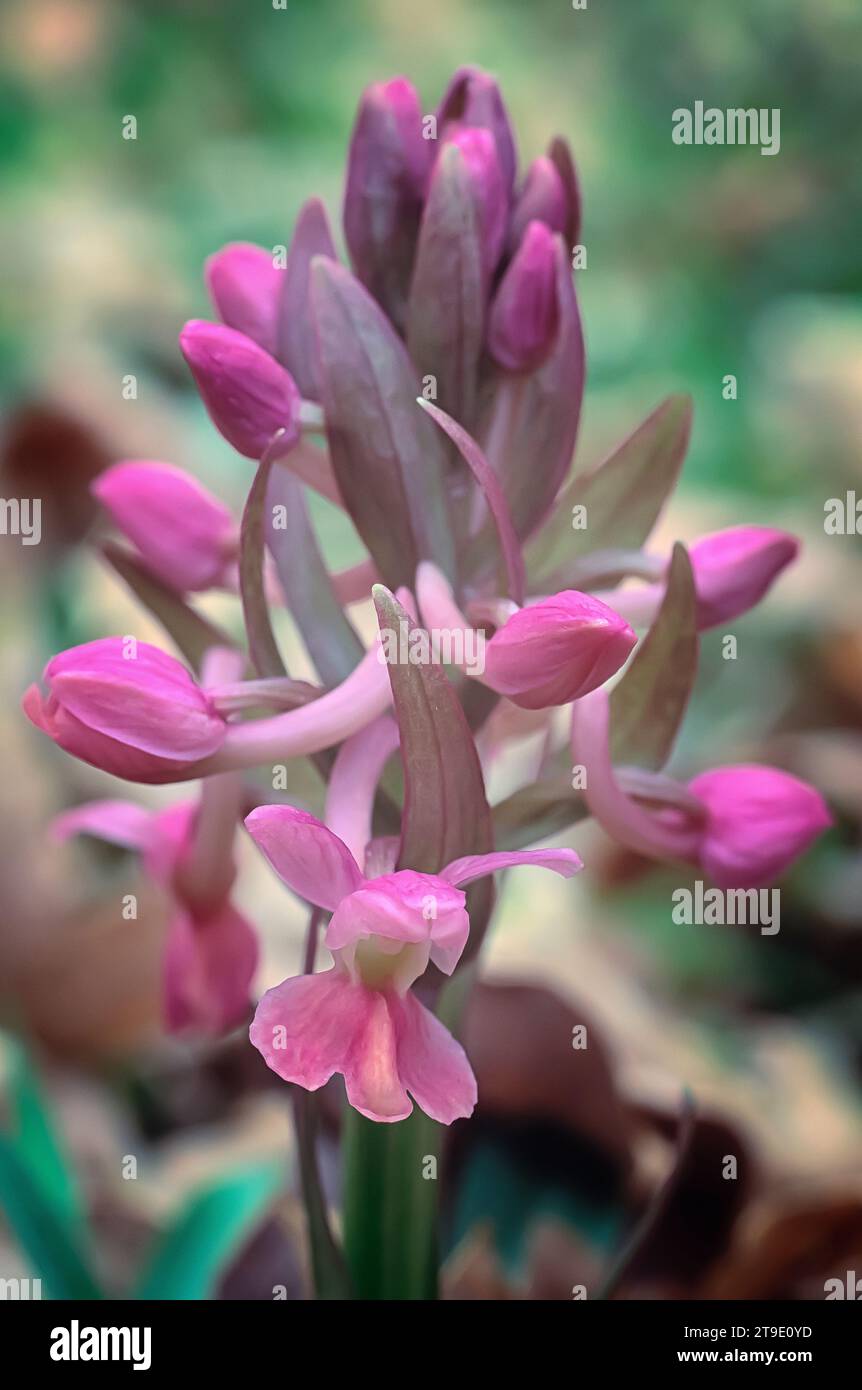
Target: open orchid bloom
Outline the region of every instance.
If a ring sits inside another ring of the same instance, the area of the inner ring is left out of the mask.
[[[248,1013],[251,984],[258,958],[257,936],[248,921],[231,903],[230,896],[235,870],[230,847],[237,821],[238,797],[233,777],[207,782],[201,802],[181,802],[161,813],[151,813],[132,803],[108,800],[89,803],[59,816],[51,827],[56,838],[65,839],[74,834],[87,834],[140,853],[146,873],[169,894],[172,906],[163,956],[163,1002],[166,1028],[173,1033],[190,1029],[216,1036],[238,1025]]]
[[[456,860],[435,875],[403,870],[367,879],[346,844],[315,817],[291,807],[264,805],[245,819],[250,834],[286,884],[306,900],[332,913],[324,939],[336,962],[329,971],[288,979],[263,995],[250,1034],[269,1066],[286,1080],[315,1091],[337,1072],[343,1074],[350,1104],[370,1119],[386,1122],[404,1119],[412,1110],[409,1094],[429,1116],[445,1124],[472,1112],[476,1098],[475,1078],[462,1048],[410,990],[431,962],[450,976],[462,955],[470,929],[463,886],[496,870],[519,864],[535,864],[569,877],[582,866],[571,849],[493,853]]]
[[[585,769],[584,795],[592,815],[616,841],[651,858],[695,862],[720,888],[752,889],[774,883],[832,822],[822,796],[812,786],[781,770],[753,765],[719,768],[701,774],[679,789],[678,803],[659,810],[648,809],[624,788],[611,763],[609,739],[609,708],[607,692],[599,690],[573,707],[572,750],[574,761]]]

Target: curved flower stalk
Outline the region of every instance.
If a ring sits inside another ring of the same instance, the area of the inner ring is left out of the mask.
[[[248,682],[249,701],[242,700],[242,683],[228,682],[220,700],[220,686],[201,687],[179,661],[151,645],[131,638],[113,637],[84,644],[52,658],[43,674],[47,695],[33,684],[24,695],[23,708],[31,722],[67,752],[103,770],[132,781],[158,783],[181,781],[305,755],[336,745],[382,713],[391,702],[391,688],[375,644],[342,684],[297,708],[255,720],[235,722],[233,712],[247,703],[258,705],[293,693],[294,683]]]
[[[344,1076],[349,1102],[364,1116],[384,1123],[404,1119],[413,1110],[409,1094],[430,1117],[446,1125],[473,1112],[476,1098],[476,1081],[462,1048],[410,990],[430,963],[451,976],[465,947],[469,930],[464,885],[515,864],[535,864],[569,877],[582,866],[577,854],[567,849],[488,854],[456,860],[436,875],[403,870],[367,879],[347,845],[317,818],[288,806],[258,807],[246,820],[247,829],[282,879],[304,899],[332,913],[324,939],[336,962],[330,970],[286,980],[263,995],[249,1036],[270,1067],[286,1080],[316,1091],[337,1072]]]
[[[609,738],[609,705],[607,693],[599,689],[573,707],[572,758],[585,769],[585,798],[592,815],[616,841],[649,858],[679,860],[696,864],[721,888],[755,889],[777,880],[832,822],[822,796],[808,784],[781,770],[754,765],[719,768],[700,774],[678,790],[677,802],[662,809],[648,809],[623,787],[621,775],[612,767]],[[643,778],[642,795],[649,796],[649,779]]]
[[[608,605],[588,594],[568,591],[521,608],[505,601],[483,606],[499,625],[485,648],[484,670],[476,675],[484,684],[526,710],[539,710],[569,703],[608,681],[624,664],[638,639],[630,625]],[[462,633],[465,650],[476,650],[475,632],[455,602],[453,593],[444,576],[428,562],[417,571],[416,591],[420,611],[427,627]]]
[[[162,965],[164,1019],[169,1032],[191,1030],[218,1035],[238,1025],[248,1014],[251,984],[258,960],[257,938],[248,920],[233,906],[230,896],[236,874],[233,848],[243,797],[242,779],[236,774],[224,774],[205,781],[197,800],[184,801],[156,814],[128,801],[105,800],[87,804],[56,817],[51,829],[60,841],[77,834],[87,834],[140,853],[146,873],[169,894],[172,905]],[[236,673],[236,653],[221,652],[210,656],[208,676],[229,679]]]

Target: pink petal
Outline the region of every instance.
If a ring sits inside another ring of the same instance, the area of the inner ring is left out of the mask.
[[[433,1119],[447,1125],[459,1118],[467,1118],[473,1111],[477,1098],[476,1080],[464,1050],[437,1018],[409,992],[403,999],[390,998],[390,1008],[396,1020],[398,1070],[403,1084],[423,1111]]]
[[[440,876],[448,882],[460,886],[505,868],[520,865],[531,865],[548,869],[566,878],[571,877],[583,868],[582,860],[576,852],[567,848],[556,849],[497,852],[480,855],[463,857],[453,861],[442,870]]]
[[[353,982],[337,966],[327,972],[288,979],[266,993],[258,1006],[249,1036],[272,1070],[285,1079],[314,1092],[338,1072],[344,1075],[349,1102],[370,1119],[389,1122],[407,1117],[412,1108],[397,1074],[395,1031],[385,996]]]
[[[201,921],[182,911],[177,912],[169,929],[163,964],[165,1018],[171,1032],[192,1028],[217,1036],[242,1022],[248,1011],[251,984],[258,961],[258,948],[256,936],[246,919],[227,902],[218,912]]]
[[[248,336],[270,354],[275,353],[277,308],[284,272],[275,266],[272,252],[252,243],[230,243],[208,258],[205,264],[205,280],[216,311],[224,324]]]
[[[761,600],[783,569],[798,556],[799,543],[796,537],[777,529],[754,526],[740,526],[727,529],[701,538],[692,545],[689,551],[694,573],[698,605],[698,629],[705,630],[746,613]]]
[[[312,814],[287,806],[269,805],[256,808],[244,821],[248,831],[278,874],[292,890],[307,901],[328,910],[336,909],[343,898],[352,893],[364,882],[361,871],[346,845]]]
[[[128,849],[143,850],[150,842],[153,835],[155,818],[153,813],[134,803],[117,800],[103,800],[86,804],[61,814],[52,821],[50,829],[53,838],[63,841],[74,835],[87,834]]]
[[[225,740],[226,724],[181,662],[143,641],[130,648],[127,638],[115,637],[90,642],[61,653],[48,662],[43,677],[59,707],[90,730],[157,757],[182,760],[201,758],[214,752]]]
[[[782,770],[754,765],[717,768],[697,776],[688,785],[688,790],[706,804],[709,815],[700,855],[703,868],[719,887],[755,888],[774,882],[833,821],[821,794],[808,784]]]
[[[237,530],[229,510],[193,477],[173,465],[144,461],[121,462],[98,476],[91,486],[92,493],[101,501],[119,529],[135,545],[151,572],[175,589],[189,591],[206,589],[221,582]]]
[[[377,937],[414,944],[434,940],[435,933],[450,946],[453,932],[465,944],[469,925],[465,909],[465,894],[439,877],[410,870],[402,870],[366,881],[340,903],[327,928],[325,940],[330,950],[339,950],[364,938]]]
[[[637,639],[630,625],[613,609],[595,597],[575,591],[565,591],[515,612],[487,644],[485,684],[527,709],[539,709],[575,701],[605,683],[625,663]]]

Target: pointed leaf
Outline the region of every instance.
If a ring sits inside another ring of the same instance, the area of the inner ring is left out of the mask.
[[[316,539],[301,484],[285,469],[276,468],[269,477],[265,527],[267,545],[273,557],[286,601],[320,677],[330,687],[337,685],[350,674],[364,654],[362,645],[336,597]]]
[[[431,559],[451,578],[454,572],[454,554],[443,482],[444,460],[442,444],[432,423],[416,411],[417,375],[403,345],[373,299],[348,271],[320,257],[312,262],[312,303],[320,353],[322,395],[331,460],[344,504],[385,581],[412,586],[419,559]]]
[[[421,377],[434,375],[437,385],[437,398],[444,409],[469,428],[474,422],[479,361],[484,344],[485,292],[478,208],[465,159],[456,145],[446,144],[440,155],[423,215],[408,306],[407,346]]]
[[[160,623],[193,669],[199,673],[205,652],[213,646],[230,647],[235,645],[225,633],[197,612],[178,594],[148,572],[145,566],[130,552],[108,540],[101,548],[103,556],[144,606]]]
[[[632,764],[658,771],[668,759],[691,693],[697,669],[698,645],[696,622],[696,594],[692,566],[686,549],[679,542],[674,548],[668,574],[665,596],[651,628],[639,646],[610,698],[610,722],[613,761],[618,764]]]
[[[198,1191],[183,1208],[174,1222],[158,1242],[135,1292],[136,1299],[201,1300],[210,1296],[217,1279],[231,1257],[259,1220],[281,1184],[281,1175],[277,1166],[269,1165],[242,1169]]]
[[[283,676],[287,673],[272,630],[264,589],[264,547],[267,495],[273,462],[269,449],[263,456],[247,499],[241,523],[239,568],[241,599],[250,655],[255,671],[260,677]]]
[[[318,366],[313,346],[313,336],[309,331],[310,309],[310,265],[314,255],[323,255],[333,260],[337,258],[324,206],[319,198],[310,198],[300,210],[287,256],[281,287],[277,320],[278,358],[294,378],[303,396],[318,401],[320,392]]]
[[[568,563],[595,550],[610,548],[636,550],[644,544],[676,483],[686,452],[691,429],[692,407],[689,396],[677,395],[668,398],[592,473],[575,477],[557,500],[552,517],[528,548],[527,559],[532,585],[554,589],[567,587]],[[572,528],[572,508],[577,505],[585,506],[587,523],[584,529]]]
[[[51,1297],[55,1299],[94,1300],[102,1298],[102,1292],[90,1268],[79,1238],[56,1204],[47,1197],[40,1182],[28,1168],[21,1154],[7,1137],[0,1135],[0,1208],[36,1275],[43,1280]]]
[[[13,1141],[20,1157],[44,1195],[71,1225],[82,1220],[81,1202],[74,1173],[48,1110],[37,1076],[24,1049],[14,1044],[10,1093],[12,1111]]]

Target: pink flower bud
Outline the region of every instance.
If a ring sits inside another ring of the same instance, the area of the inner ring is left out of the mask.
[[[183,664],[157,648],[132,638],[114,637],[90,642],[63,652],[48,662],[43,674],[47,696],[34,684],[25,694],[22,707],[30,720],[65,750],[102,770],[134,780],[159,782],[181,777],[186,767],[190,777],[195,764],[221,747],[228,727]]]
[[[110,514],[117,527],[134,545],[153,574],[169,586],[182,592],[207,589],[223,581],[225,568],[236,547],[236,526],[228,509],[193,477],[173,465],[146,461],[129,461],[116,464],[97,477],[90,489]]]
[[[285,429],[280,452],[287,453],[299,439],[301,397],[291,375],[255,342],[244,334],[228,327],[194,319],[185,325],[180,335],[180,345],[210,416],[221,433],[238,452],[249,458],[259,459],[278,430]]]
[[[492,275],[499,261],[504,246],[508,219],[508,199],[493,138],[489,131],[479,128],[465,128],[456,133],[449,142],[458,148],[466,164],[479,214],[479,228],[483,264],[488,278]]]
[[[569,703],[600,686],[623,665],[637,640],[634,631],[615,611],[594,597],[575,591],[566,591],[516,612],[495,634],[486,648],[484,681],[524,709],[539,709]]]
[[[698,604],[698,628],[703,630],[733,619],[748,611],[763,597],[782,570],[796,558],[800,547],[797,539],[786,532],[758,526],[741,526],[731,528],[703,537],[692,546],[689,552],[694,572]]]
[[[271,354],[275,354],[277,309],[283,274],[274,264],[272,252],[251,243],[230,243],[209,258],[205,264],[205,278],[208,290],[217,314],[224,324],[246,335]]]
[[[556,291],[555,234],[541,221],[531,221],[521,242],[501,281],[492,304],[488,330],[488,349],[498,363],[514,373],[534,370],[547,356],[555,340],[558,323],[558,309]]]
[[[482,127],[493,135],[507,196],[514,183],[517,160],[514,139],[509,118],[496,81],[486,73],[471,67],[464,67],[455,73],[445,93],[437,113],[438,141],[448,140],[465,127]]]
[[[343,213],[345,238],[356,275],[397,325],[403,320],[412,267],[424,191],[433,151],[430,142],[423,139],[421,110],[415,89],[405,78],[397,78],[385,83],[374,83],[363,93],[350,145]]]
[[[819,791],[784,771],[763,766],[745,765],[715,769],[698,775],[688,785],[688,790],[708,807],[708,817],[698,856],[703,869],[719,887],[753,888],[775,882],[833,821]]]
[[[559,172],[552,160],[547,156],[539,156],[529,167],[524,183],[516,202],[509,231],[509,247],[514,252],[520,243],[529,223],[534,220],[542,222],[553,231],[563,233],[568,223],[568,206],[565,187]]]

